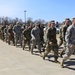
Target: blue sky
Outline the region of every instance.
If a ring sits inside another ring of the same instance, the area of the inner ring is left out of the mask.
[[[27,18],[29,17],[33,18],[33,20],[39,19],[43,19],[47,21],[49,21],[55,19],[53,20],[61,22],[65,20],[66,17],[67,19],[67,17],[71,19],[74,17],[75,17],[75,0],[0,0],[0,16],[8,16],[13,18],[17,17],[22,19],[24,22],[24,10],[27,10],[26,14]]]

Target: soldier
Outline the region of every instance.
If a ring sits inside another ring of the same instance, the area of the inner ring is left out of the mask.
[[[60,53],[61,58],[63,54],[63,53],[66,49],[66,45],[65,36],[66,31],[70,24],[69,25],[70,21],[69,23],[70,19],[68,18],[66,18],[65,23],[65,24],[62,28],[62,35],[64,48],[63,49]]]
[[[33,26],[33,24],[31,22],[29,26],[30,30],[32,30]]]
[[[59,48],[63,43],[63,28],[65,24],[65,22],[63,22],[61,27],[59,31],[59,37],[60,39],[59,44]]]
[[[66,48],[65,55],[64,54],[61,64],[62,69],[64,66],[65,65],[63,65],[66,60],[70,57],[75,50],[75,18],[73,18],[72,23],[72,25],[68,27],[65,37],[66,44]]]
[[[9,45],[11,40],[15,46],[14,40],[14,36],[13,29],[13,25],[11,23],[8,29],[8,43]]]
[[[40,34],[41,46],[42,47],[43,47],[44,39],[44,37],[43,39],[44,35],[43,26],[40,24],[39,23]],[[44,49],[43,50],[44,52]]]
[[[47,44],[46,49],[43,55],[42,54],[44,61],[45,59],[45,58],[50,51],[53,50],[54,54],[55,62],[58,62],[57,58],[58,60],[58,48],[56,36],[56,31],[55,24],[54,20],[52,20],[50,26],[49,30],[48,28],[47,37]]]
[[[31,47],[30,44],[31,36],[31,32],[30,28],[27,27],[29,26],[26,26],[24,31],[23,32],[23,51],[27,42],[28,42],[29,50],[29,52]]]
[[[22,48],[22,33],[21,24],[20,26],[19,22],[17,22],[13,29],[14,34],[15,44],[17,47],[18,40]]]
[[[1,33],[2,24],[0,27],[0,39],[2,39],[2,31]]]
[[[4,35],[6,43],[7,43],[8,35],[8,25],[6,25],[6,28],[4,30]]]
[[[40,38],[40,30],[38,24],[36,22],[35,27],[31,30],[31,34],[32,40],[31,38],[32,41],[31,52],[33,55],[33,50],[37,43],[38,49],[40,52],[41,54],[41,45],[40,41],[41,43]]]
[[[49,22],[47,27],[45,28],[44,29],[44,40],[45,44],[47,41],[47,37],[48,29],[50,28],[51,24],[50,22]]]
[[[48,29],[50,28],[51,24],[50,22],[49,22],[47,27],[45,28],[44,29],[44,50],[43,48],[44,52],[46,47],[47,41],[47,37]]]
[[[2,36],[1,37],[4,42],[5,37],[4,36],[4,30],[6,26],[4,25],[2,25],[1,30]]]

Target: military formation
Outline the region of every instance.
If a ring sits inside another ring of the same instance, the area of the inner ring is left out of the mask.
[[[11,24],[9,25],[2,25],[0,28],[0,38],[4,43],[4,41],[10,45],[11,44],[12,44],[17,47],[20,46],[23,50],[27,49],[25,47],[27,44],[29,48],[29,52],[30,50],[31,54],[34,54],[34,48],[37,48],[40,54],[40,55],[43,59],[44,61],[46,56],[47,57],[48,54],[52,51],[52,52],[54,55],[54,62],[56,63],[60,63],[62,68],[64,67],[64,63],[75,51],[75,18],[72,19],[72,23],[69,18],[66,18],[64,22],[63,21],[59,31],[59,39],[60,39],[58,42],[56,35],[57,37],[57,34],[56,25],[54,20],[52,20],[48,23],[47,27],[44,28],[41,24],[37,23],[34,24],[30,23],[30,25],[23,26],[23,29],[19,22],[16,23],[16,25]],[[59,53],[59,49],[62,44],[63,44],[63,48],[60,52],[60,55]],[[62,57],[62,62],[58,61],[58,58],[59,56]]]

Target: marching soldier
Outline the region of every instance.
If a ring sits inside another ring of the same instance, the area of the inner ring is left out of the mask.
[[[65,38],[66,43],[66,47],[65,56],[64,54],[61,64],[62,69],[64,66],[65,65],[63,65],[66,60],[70,57],[75,50],[75,18],[73,18],[72,23],[73,24],[69,26],[66,33]]]
[[[43,46],[44,40],[43,36],[44,38],[44,32],[43,27],[40,23],[39,26],[40,32],[40,36],[41,46],[43,48],[43,52],[44,50]]]
[[[29,50],[30,51],[31,46],[30,46],[31,34],[31,30],[32,29],[28,28],[28,26],[26,26],[24,31],[23,32],[23,51],[27,42],[28,42]]]
[[[14,36],[13,29],[13,25],[11,23],[8,29],[8,43],[9,45],[11,40],[15,46],[14,40]]]
[[[3,25],[2,24],[1,31],[2,36],[1,37],[4,42],[5,37],[4,36],[4,30],[6,27],[7,26]]]
[[[8,25],[6,25],[6,28],[4,30],[4,35],[6,43],[7,43],[8,39]]]
[[[32,54],[33,54],[33,50],[36,45],[37,44],[39,52],[41,53],[41,45],[40,34],[40,30],[38,24],[36,22],[35,26],[31,31],[31,35],[32,39],[30,40],[32,40],[31,53]]]
[[[47,27],[45,28],[44,29],[44,40],[45,44],[47,41],[47,37],[48,29],[50,28],[51,24],[50,22],[49,22]]]
[[[63,28],[65,24],[65,22],[63,22],[61,27],[59,31],[59,37],[60,39],[59,44],[59,48],[63,43]]]
[[[47,36],[47,44],[46,49],[43,55],[42,54],[44,60],[45,58],[50,51],[53,50],[54,54],[55,63],[56,62],[58,62],[57,58],[58,60],[58,47],[57,43],[56,34],[55,22],[53,21],[51,21],[50,28],[48,29]]]
[[[67,18],[66,17],[65,24],[62,28],[62,36],[64,48],[63,49],[60,53],[61,58],[63,53],[66,49],[66,45],[65,36],[66,31],[70,24],[70,20],[71,19]]]
[[[45,52],[45,48],[47,43],[47,37],[48,29],[50,28],[51,24],[50,22],[49,22],[47,27],[45,28],[44,29],[44,50]]]
[[[22,29],[20,24],[18,23],[20,22],[17,22],[13,29],[15,42],[15,46],[17,46],[18,40],[22,48]]]

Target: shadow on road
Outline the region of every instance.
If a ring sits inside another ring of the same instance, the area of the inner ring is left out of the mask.
[[[75,66],[75,61],[68,61],[63,64],[66,64],[65,68],[67,68],[71,70],[75,70],[75,67],[71,67],[74,66]],[[71,59],[71,60],[75,60],[75,59]]]

